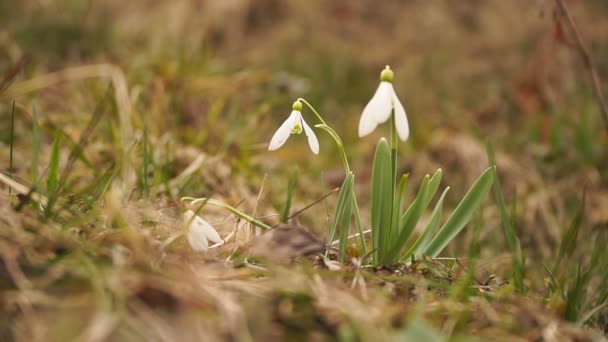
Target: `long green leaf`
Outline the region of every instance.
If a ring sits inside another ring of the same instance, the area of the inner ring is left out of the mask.
[[[427,248],[431,240],[437,231],[440,226],[441,217],[443,205],[443,201],[446,195],[450,188],[448,186],[443,192],[438,201],[436,206],[432,213],[429,221],[422,234],[418,238],[415,242],[410,248],[404,255],[402,259],[407,259],[412,255],[416,258],[420,257],[421,251]]]
[[[438,169],[428,182],[428,187],[423,191],[420,190],[412,206],[408,210],[402,217],[400,229],[400,239],[408,238],[415,227],[421,215],[428,206],[438,190],[442,177],[442,170]]]
[[[404,214],[402,215],[399,227],[399,232],[396,239],[392,241],[387,259],[389,259],[391,263],[395,262],[399,258],[399,254],[409,239],[416,225],[425,209],[427,208],[438,189],[442,176],[442,170],[439,168],[431,178],[427,175],[424,179],[417,195],[413,202]]]
[[[405,235],[404,231],[405,225],[409,226],[409,222],[416,222],[423,211],[423,201],[427,194],[429,190],[429,184],[430,178],[427,174],[423,179],[417,194],[414,200],[407,209],[403,215],[402,214],[398,225],[399,229],[396,230],[395,237],[392,241],[391,246],[393,250],[387,252],[392,255],[397,255],[403,245],[398,243],[401,239],[401,234]]]
[[[354,213],[356,226],[358,231],[361,245],[362,253],[362,255],[366,255],[368,254],[365,236],[362,222],[358,205],[356,198],[356,194],[354,190],[353,190],[352,194],[353,198],[353,211]],[[353,186],[354,188],[354,183]]]
[[[330,246],[334,239],[337,229],[339,223],[343,223],[341,222],[348,205],[350,209],[350,203],[352,203],[352,193],[354,181],[354,176],[352,172],[347,174],[339,192],[334,219],[330,228],[328,236],[328,243]]]
[[[351,217],[352,209],[353,202],[352,197],[354,182],[354,175],[349,179],[347,199],[345,199],[344,206],[339,216],[335,218],[336,221],[340,221],[341,228],[340,226],[339,253],[339,262],[344,262],[346,253],[346,250],[349,233],[349,229]],[[329,241],[330,243],[333,241]]]
[[[484,171],[477,181],[472,186],[463,199],[431,242],[425,251],[423,251],[423,255],[427,255],[435,258],[447,245],[464,227],[468,222],[473,214],[479,207],[487,195],[494,181],[495,167],[493,166]]]
[[[392,182],[391,159],[391,153],[387,141],[382,137],[377,145],[373,164],[371,190],[371,216],[372,226],[373,260],[375,265],[383,263],[388,246],[391,230],[391,212],[393,205],[393,201],[392,190],[395,186]]]
[[[405,198],[405,194],[409,177],[409,174],[403,174],[399,183],[398,189],[395,195],[395,201],[393,211],[393,220],[392,225],[398,228],[403,205],[403,202]],[[398,235],[399,231],[398,229],[394,229],[391,233],[390,241],[396,240]]]

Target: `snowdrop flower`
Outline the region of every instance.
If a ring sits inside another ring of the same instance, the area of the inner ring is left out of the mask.
[[[215,229],[201,217],[196,215],[192,210],[187,210],[184,214],[184,219],[187,224],[187,239],[192,249],[198,252],[207,251],[209,247],[208,240],[217,245],[223,243],[223,241]]]
[[[302,104],[300,101],[295,101],[292,107],[292,111],[290,115],[278,129],[272,137],[268,150],[273,151],[281,147],[287,140],[291,134],[299,134],[304,130],[306,137],[307,135],[309,146],[314,154],[319,154],[319,142],[314,132],[303,119],[301,114]]]
[[[380,74],[381,82],[372,98],[363,110],[359,125],[359,137],[365,136],[371,133],[378,125],[387,121],[390,117],[393,110],[394,110],[396,129],[399,137],[402,141],[406,141],[409,135],[409,129],[408,122],[405,110],[398,98],[392,84],[394,74],[388,65]]]

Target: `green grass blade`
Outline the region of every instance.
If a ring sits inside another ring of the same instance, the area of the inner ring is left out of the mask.
[[[103,175],[98,171],[98,167],[91,162],[84,154],[84,147],[93,139],[95,129],[100,122],[101,118],[106,112],[113,95],[112,88],[110,85],[106,91],[104,96],[98,101],[91,117],[80,137],[77,142],[71,139],[69,134],[68,134],[59,126],[53,125],[54,130],[59,130],[62,132],[64,144],[68,144],[71,150],[61,174],[59,189],[62,189],[63,184],[71,172],[75,162],[79,160],[98,178]]]
[[[582,266],[583,268],[582,261],[579,261],[579,263],[575,280],[573,286],[569,286],[569,289],[567,295],[565,312],[564,313],[564,319],[571,322],[575,322],[579,319],[580,311],[583,305],[583,301],[585,296],[585,290],[587,286],[588,281],[588,277],[583,275]]]
[[[32,127],[32,136],[33,140],[32,145],[32,172],[31,170],[32,178],[32,183],[34,188],[37,187],[38,181],[38,167],[40,144],[40,127],[39,127],[37,110],[35,104],[32,107],[32,113],[33,117],[32,122],[33,126]]]
[[[289,215],[291,207],[293,195],[294,195],[295,189],[297,183],[298,175],[298,169],[294,168],[290,177],[288,184],[287,193],[287,197],[285,205],[282,216],[280,221],[283,223],[287,223],[288,220],[290,215]]]
[[[595,306],[599,306],[603,304],[608,301],[608,257],[605,252],[604,246],[608,245],[608,231],[604,231],[604,234],[595,239],[595,246],[596,253],[598,258],[593,258],[598,260],[593,260],[592,267],[596,267],[598,268],[595,272],[599,277],[597,288],[597,292],[596,296],[597,298]]]
[[[118,170],[116,167],[110,167],[104,173],[100,175],[97,182],[83,192],[92,194],[85,200],[85,208],[91,208],[95,206],[95,203],[102,199],[110,187],[113,181],[117,174]]]
[[[148,178],[150,158],[149,154],[148,139],[148,131],[147,126],[148,125],[144,124],[143,145],[143,172],[142,176],[143,190],[143,195],[148,197],[149,193],[149,189]]]
[[[200,198],[184,197],[180,200],[185,201],[191,201],[190,204],[195,205],[200,203],[204,203],[212,205],[218,206],[227,210],[244,220],[259,227],[264,230],[270,230],[273,228],[268,225],[240,211],[234,207],[227,204],[221,201],[209,198]]]
[[[491,167],[484,171],[477,181],[473,185],[448,219],[423,253],[423,255],[427,255],[435,258],[447,245],[464,227],[468,222],[473,214],[479,207],[487,195],[494,181],[495,167]]]
[[[583,325],[584,324],[588,321],[595,315],[600,312],[607,307],[608,307],[608,302],[605,302],[601,304],[590,310],[585,314],[584,314],[582,318],[578,320],[577,324],[579,325]]]
[[[415,341],[438,342],[444,342],[448,340],[448,339],[442,336],[439,331],[432,326],[417,318],[408,323],[407,328],[401,332],[396,340],[407,341]]]
[[[510,218],[507,211],[500,180],[497,172],[495,170],[494,179],[494,191],[495,199],[499,208],[503,230],[507,244],[511,252],[513,261],[513,276],[516,292],[523,293],[525,289],[523,279],[524,275],[524,271],[521,248],[519,240],[516,234],[514,224],[515,220]],[[492,146],[488,143],[486,147],[487,151],[488,159],[491,165],[496,165],[494,152]]]
[[[393,200],[392,191],[395,185],[392,183],[391,158],[391,154],[389,146],[386,140],[382,137],[377,145],[373,163],[371,189],[371,211],[373,252],[373,259],[375,266],[385,262],[385,256],[387,252],[391,229],[392,220],[391,216],[393,204]]]
[[[571,257],[574,251],[575,251],[577,238],[582,225],[582,222],[584,213],[586,193],[584,191],[582,200],[581,205],[569,228],[563,237],[560,245],[558,257],[555,265],[553,271],[559,278],[562,274],[560,268],[561,263],[565,257]]]
[[[15,101],[13,100],[12,104],[11,117],[10,134],[9,139],[10,143],[9,162],[9,177],[12,178],[13,162],[14,137],[14,123],[15,105]],[[8,194],[11,195],[11,190],[13,189],[9,186],[8,190]]]
[[[546,264],[542,264],[545,271],[549,277],[550,282],[549,283],[549,289],[554,292],[557,291],[561,298],[565,300],[567,297],[563,289],[563,287],[559,282],[553,273]]]
[[[83,153],[83,149],[79,142],[74,141],[69,135],[61,126],[52,123],[48,123],[43,127],[46,132],[53,135],[60,134],[62,135],[62,143],[65,147],[67,145],[71,150],[70,155],[68,156],[66,164],[61,172],[60,181],[67,178],[66,176],[69,174],[76,160],[80,160],[84,165],[88,167],[88,171],[92,172],[96,177],[100,175],[98,170],[98,166],[94,165]],[[84,132],[83,135],[91,133]],[[60,184],[59,188],[61,189],[62,185]]]
[[[52,212],[52,208],[57,198],[58,186],[59,160],[60,150],[60,143],[62,135],[58,132],[55,137],[52,148],[50,163],[49,168],[49,172],[47,180],[47,189],[48,203],[45,212],[48,218]]]

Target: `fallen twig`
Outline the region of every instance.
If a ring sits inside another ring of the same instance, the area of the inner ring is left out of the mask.
[[[319,203],[331,195],[338,192],[340,189],[339,187],[331,190],[331,191],[324,195],[320,198],[314,201],[303,208],[295,212],[288,217],[288,220],[290,220],[296,216],[300,214],[311,207]],[[281,224],[282,223],[280,223],[273,225],[273,229],[274,228]]]

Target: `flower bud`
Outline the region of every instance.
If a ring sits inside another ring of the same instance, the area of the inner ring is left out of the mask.
[[[383,81],[388,82],[392,82],[393,80],[394,74],[393,72],[388,65],[387,65],[380,75],[380,80]]]

